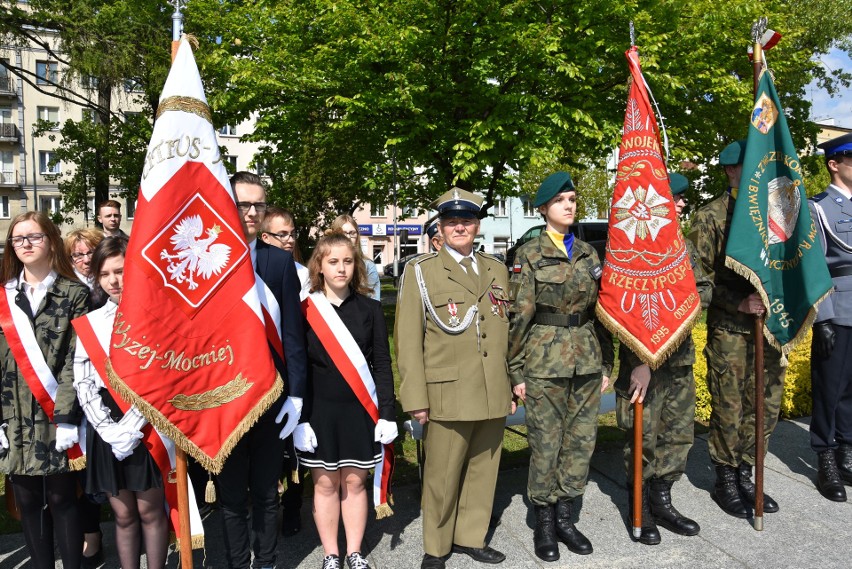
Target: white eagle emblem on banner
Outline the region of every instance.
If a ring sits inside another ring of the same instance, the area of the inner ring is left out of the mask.
[[[204,231],[203,222],[199,214],[182,219],[176,226],[170,240],[174,247],[174,254],[170,254],[165,248],[160,253],[160,258],[169,261],[167,270],[173,280],[179,283],[188,282],[189,291],[198,288],[198,284],[193,277],[198,277],[207,280],[214,274],[218,275],[226,266],[230,256],[231,249],[227,244],[214,244],[222,231],[221,227],[216,224],[206,230],[207,237],[199,239]]]

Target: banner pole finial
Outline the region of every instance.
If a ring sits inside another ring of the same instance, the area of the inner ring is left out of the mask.
[[[629,27],[630,41],[631,47],[635,47],[635,29],[634,22],[631,20],[629,23]]]

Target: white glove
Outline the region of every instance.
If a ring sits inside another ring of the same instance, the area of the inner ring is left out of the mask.
[[[317,449],[317,441],[315,433],[309,423],[302,423],[297,425],[293,433],[294,441],[294,446],[298,451],[312,453]]]
[[[64,451],[69,449],[75,444],[79,442],[78,429],[76,425],[65,423],[58,423],[56,429],[56,451]]]
[[[286,399],[275,421],[280,424],[286,414],[288,418],[279,435],[280,439],[286,439],[296,429],[301,413],[303,406],[303,399],[299,397],[291,397]]]
[[[111,442],[112,451],[117,460],[121,461],[133,454],[134,450],[144,436],[141,431],[123,431],[115,442]]]
[[[383,445],[386,445],[391,443],[399,436],[397,424],[383,419],[379,419],[375,427],[374,436],[374,441],[379,442]]]
[[[7,450],[10,448],[9,442],[7,437],[5,433],[5,430],[8,425],[5,423],[0,424],[0,449]]]

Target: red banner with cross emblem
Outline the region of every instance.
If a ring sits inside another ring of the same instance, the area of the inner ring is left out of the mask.
[[[188,41],[182,41],[163,91],[141,181],[135,220],[125,263],[124,289],[114,326],[107,371],[110,385],[141,410],[151,423],[210,471],[219,472],[228,453],[257,419],[280,396],[283,386],[270,355],[262,306],[255,288],[256,279],[236,206],[221,156],[198,72]]]
[[[638,51],[633,47],[626,52],[631,78],[610,217],[604,267],[596,313],[603,324],[646,363],[656,370],[690,332],[695,320],[700,316],[701,308],[691,264],[677,218],[669,183],[667,170],[661,151],[659,131],[639,62]]]

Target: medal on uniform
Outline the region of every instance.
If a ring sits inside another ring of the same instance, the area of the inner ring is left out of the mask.
[[[453,299],[448,299],[448,310],[450,317],[448,322],[450,326],[459,326],[460,322],[457,316],[458,312],[457,305],[451,300]]]
[[[498,316],[502,316],[501,312],[501,308],[498,301],[493,293],[489,291],[489,298],[492,304],[491,311],[493,315]]]

